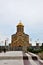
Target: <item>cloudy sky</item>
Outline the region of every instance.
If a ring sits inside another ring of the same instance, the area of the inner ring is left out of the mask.
[[[25,27],[24,31],[26,31],[24,32],[30,35],[30,40],[31,38],[32,42],[38,41],[36,40],[39,39],[39,42],[43,42],[43,0],[0,0],[0,42],[6,39],[7,38],[9,38],[9,41],[11,39],[11,35],[15,33],[16,31],[16,26],[19,22],[21,20]]]

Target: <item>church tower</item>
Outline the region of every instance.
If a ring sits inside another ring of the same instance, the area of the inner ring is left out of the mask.
[[[20,32],[22,32],[23,34],[24,30],[24,26],[21,22],[20,20],[20,22],[17,26],[17,33]]]

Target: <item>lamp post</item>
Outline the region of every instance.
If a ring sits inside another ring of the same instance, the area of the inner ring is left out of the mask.
[[[37,41],[39,47],[39,43],[40,43],[38,38]]]
[[[6,38],[5,41],[5,47],[6,47],[8,42],[8,38]]]
[[[6,39],[5,41],[5,49],[6,47]]]
[[[1,52],[3,48],[2,42],[3,43],[5,42],[2,41],[0,42],[1,44]]]
[[[8,38],[6,38],[5,41],[5,51],[8,50],[7,44],[8,42]]]

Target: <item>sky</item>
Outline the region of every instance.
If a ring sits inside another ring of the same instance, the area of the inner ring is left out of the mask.
[[[32,42],[34,46],[35,42],[36,41],[42,43],[43,41],[43,0],[0,0],[0,43],[2,43],[2,41],[5,41],[3,40],[8,39],[9,43],[11,42],[11,35],[16,33],[16,26],[19,22],[21,20],[24,25],[24,32],[30,36],[30,42]],[[1,45],[2,45],[3,44],[1,44]]]

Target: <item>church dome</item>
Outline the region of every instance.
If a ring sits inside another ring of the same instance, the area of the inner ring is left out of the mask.
[[[16,26],[24,26],[21,21],[20,21],[18,25]]]

